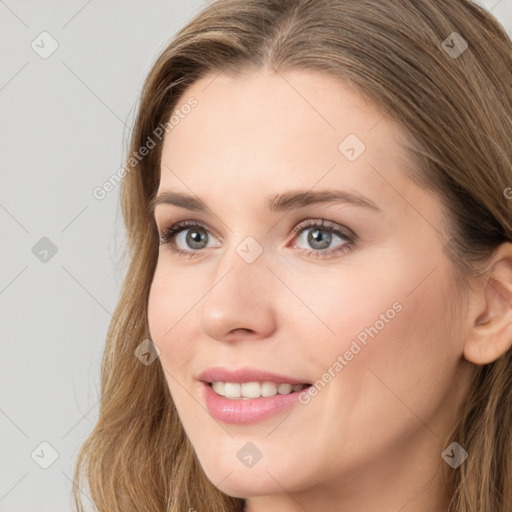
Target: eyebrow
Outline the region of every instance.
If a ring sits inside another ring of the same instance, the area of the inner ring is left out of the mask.
[[[357,206],[369,208],[380,212],[380,208],[371,200],[362,195],[347,191],[333,190],[328,189],[316,191],[306,190],[290,191],[283,194],[278,194],[266,200],[266,208],[271,212],[282,212],[305,207],[317,203],[334,203],[338,202],[351,204]],[[168,191],[163,191],[149,202],[148,209],[149,213],[153,214],[157,206],[163,204],[176,206],[187,209],[191,211],[214,214],[201,199],[183,193]]]

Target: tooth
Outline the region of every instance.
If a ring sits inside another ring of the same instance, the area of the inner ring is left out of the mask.
[[[290,393],[292,389],[292,385],[287,383],[283,383],[278,386],[277,390],[279,394],[286,394]]]
[[[218,394],[222,396],[224,396],[224,383],[222,382],[213,382],[212,385],[214,391]]]
[[[229,398],[235,398],[240,397],[241,386],[240,383],[224,383],[224,392],[226,397]]]
[[[273,396],[277,394],[277,387],[275,383],[271,382],[263,382],[261,385],[261,396],[264,397],[268,397]]]
[[[218,395],[233,399],[240,399],[245,400],[263,397],[270,397],[279,394],[283,395],[302,390],[305,386],[301,384],[292,385],[288,383],[277,384],[270,381],[258,382],[254,381],[252,382],[243,383],[213,382],[211,384],[213,389]]]
[[[241,393],[243,397],[252,398],[258,398],[261,396],[260,391],[261,386],[259,382],[249,382],[247,383],[242,383],[241,388]]]

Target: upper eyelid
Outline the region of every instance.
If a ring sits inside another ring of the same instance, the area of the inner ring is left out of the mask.
[[[356,234],[348,227],[333,221],[328,220],[319,218],[309,218],[300,222],[292,229],[292,233],[295,233],[304,229],[311,228],[319,226],[325,229],[330,229],[334,231],[346,232],[346,236],[356,237]]]
[[[294,237],[303,231],[311,228],[319,226],[324,229],[329,229],[334,232],[338,232],[344,236],[355,240],[359,237],[348,227],[333,221],[317,217],[310,217],[299,222],[292,228],[291,232]],[[223,241],[223,237],[218,234],[216,230],[208,225],[208,223],[202,221],[186,219],[184,220],[171,223],[167,226],[165,224],[159,232],[162,232],[162,236],[166,236],[167,232],[176,227],[172,238],[175,239],[178,234],[194,227],[199,226],[205,229],[221,241]]]
[[[185,219],[185,220],[174,222],[168,225],[164,224],[161,230],[164,235],[171,229],[176,226],[177,230],[174,234],[176,235],[182,231],[198,226],[202,227],[214,235],[221,240],[223,240],[222,236],[213,228],[206,223],[202,221]]]

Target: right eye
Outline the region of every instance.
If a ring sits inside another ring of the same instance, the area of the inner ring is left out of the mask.
[[[210,235],[208,229],[202,224],[195,221],[181,221],[164,230],[164,232],[160,237],[160,245],[168,245],[171,251],[180,255],[187,255],[190,257],[198,256],[197,251],[207,248],[207,245],[210,240]]]

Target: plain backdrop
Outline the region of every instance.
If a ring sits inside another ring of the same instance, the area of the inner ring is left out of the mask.
[[[1,353],[0,363],[0,512],[56,512],[73,510],[71,497],[73,468],[78,449],[97,420],[100,364],[106,333],[128,263],[122,256],[125,241],[119,202],[119,186],[99,201],[92,193],[123,165],[141,85],[153,61],[180,27],[207,5],[206,0],[115,0],[65,0],[56,1],[0,0],[1,67],[0,80],[0,152],[1,156],[0,223],[2,236],[0,266]],[[478,2],[492,12],[512,36],[512,0],[492,0]]]

